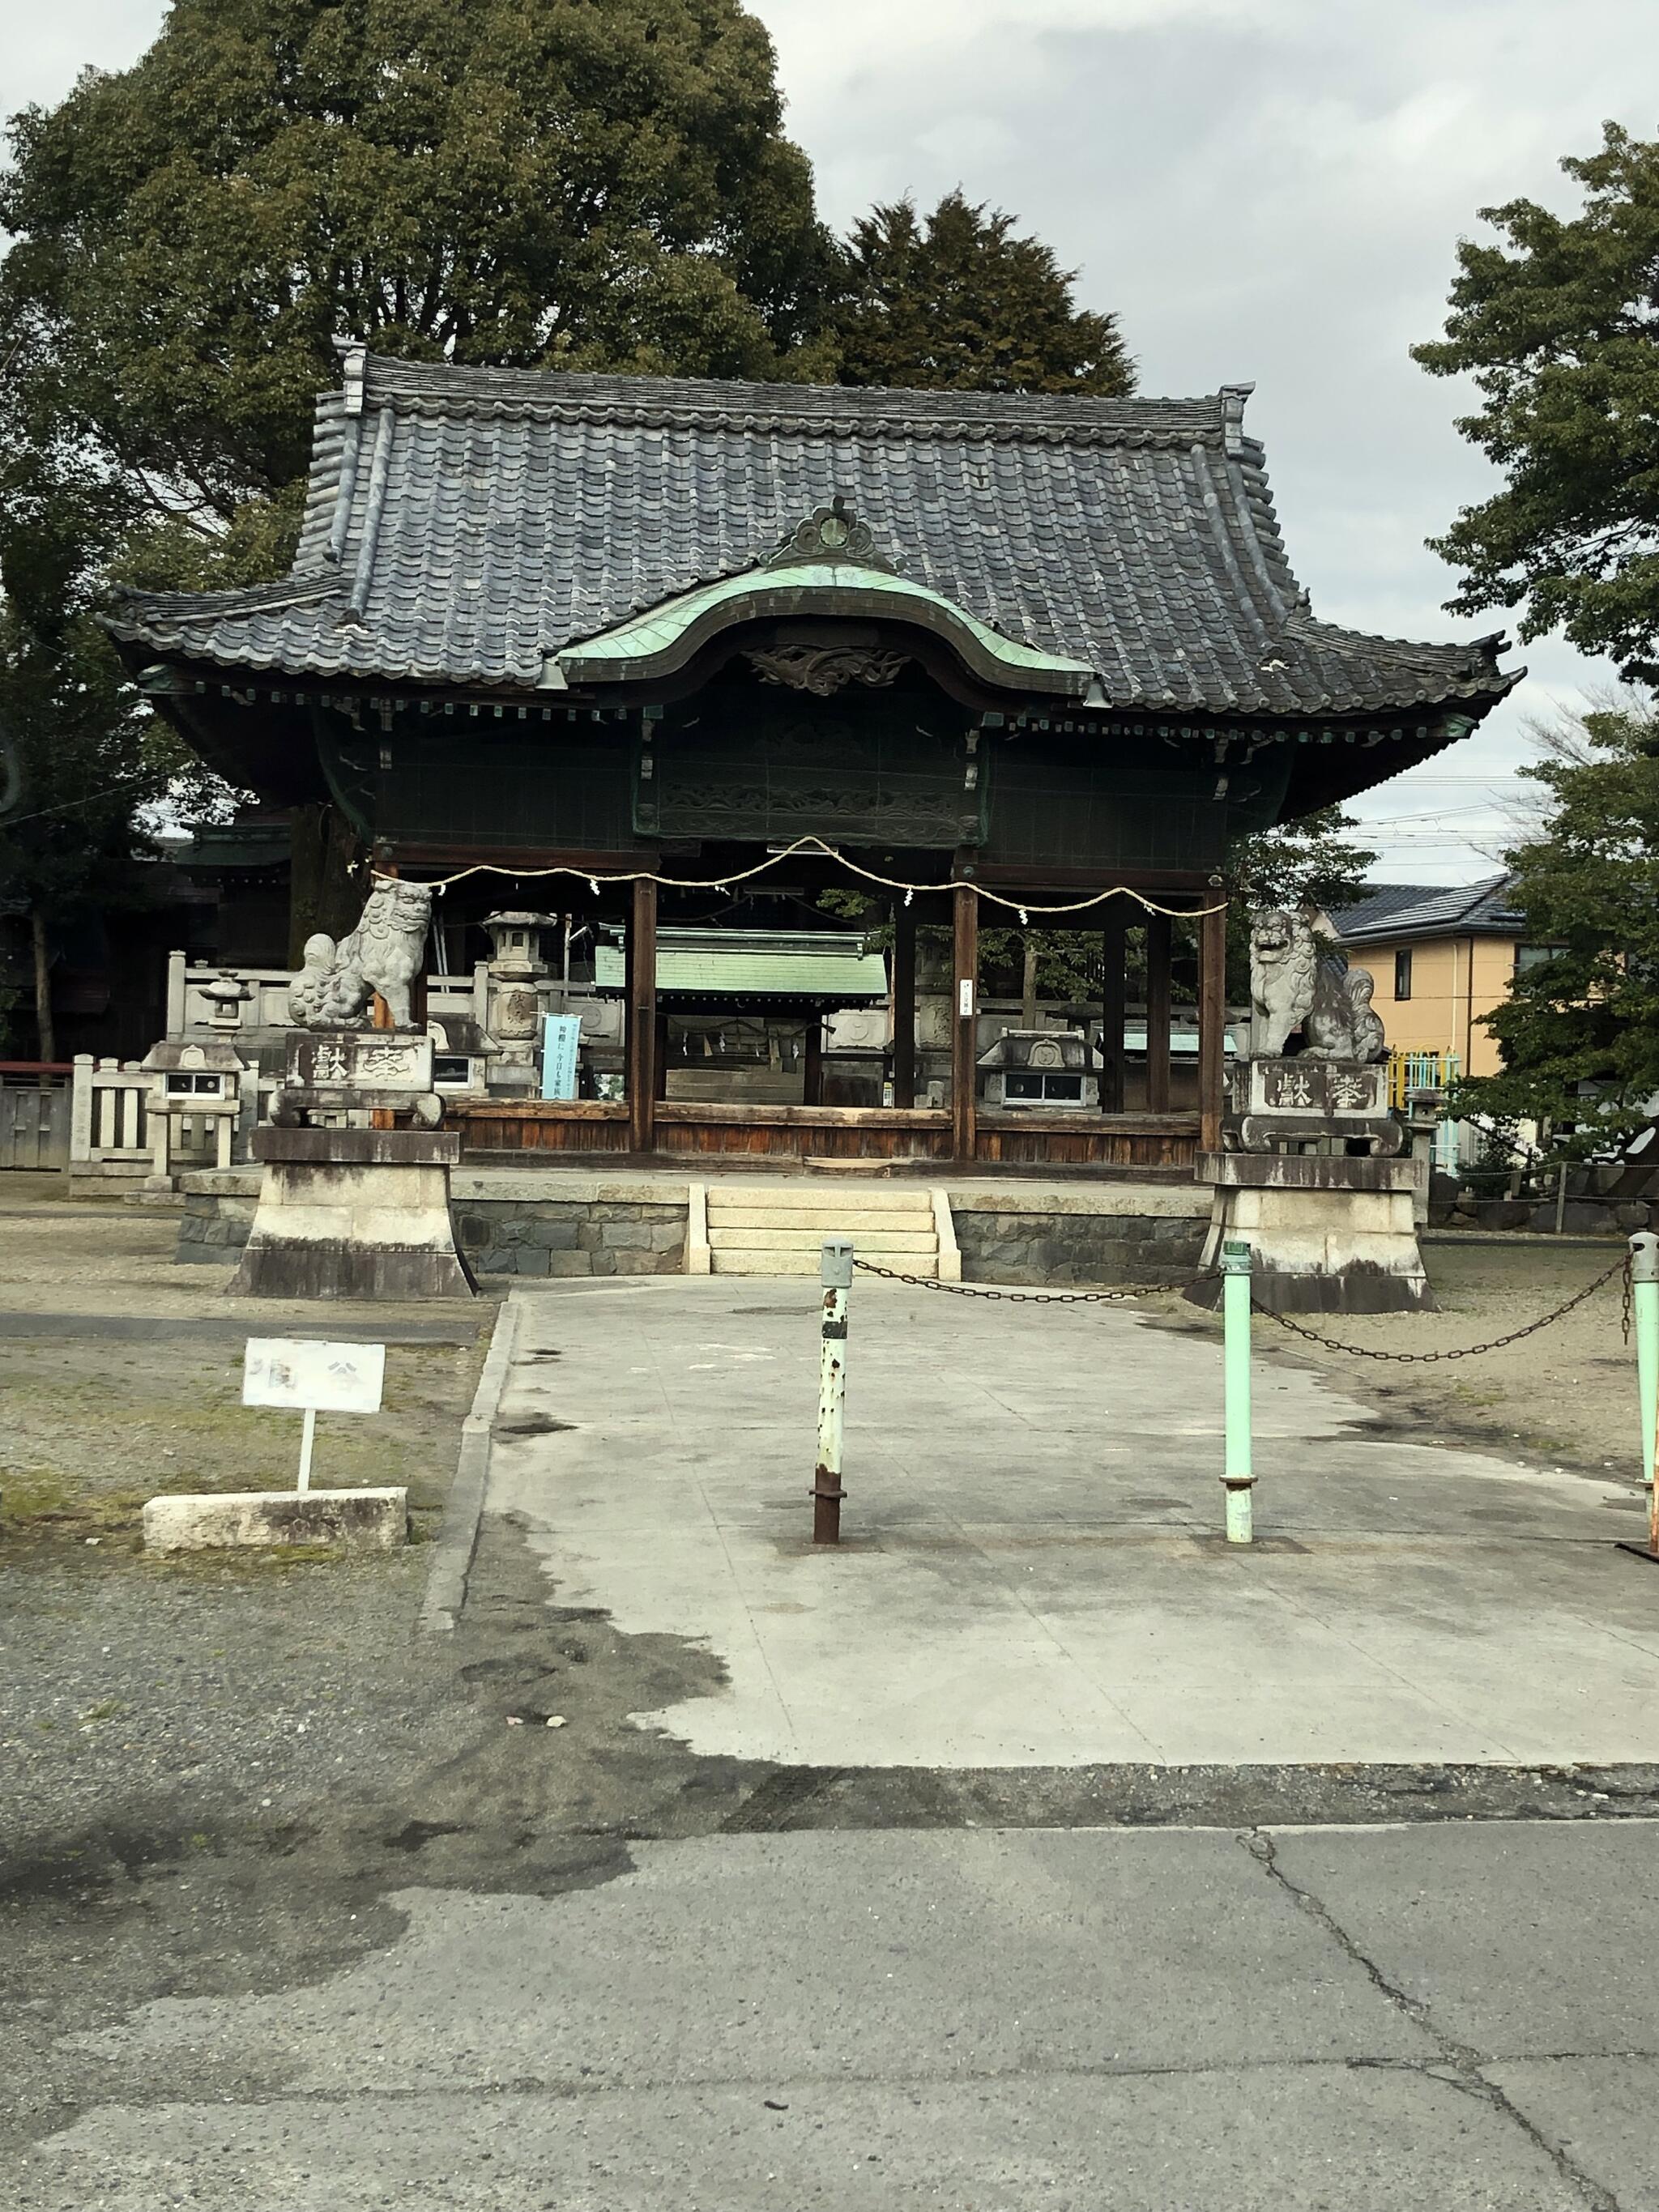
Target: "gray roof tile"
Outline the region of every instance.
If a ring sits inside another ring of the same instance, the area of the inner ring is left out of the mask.
[[[125,594],[109,623],[116,636],[163,653],[313,677],[533,687],[550,654],[688,589],[751,567],[814,507],[842,494],[902,572],[1023,642],[1089,663],[1113,707],[1297,717],[1466,703],[1478,714],[1516,679],[1497,668],[1498,641],[1411,645],[1317,623],[1285,560],[1258,445],[1242,433],[1238,393],[1173,400],[889,391],[459,368],[368,357],[361,417],[339,392],[323,394],[295,571],[281,584],[218,594]],[[392,432],[383,509],[373,527],[371,460],[383,416]],[[349,619],[348,599],[358,577],[367,580],[361,622]]]
[[[1364,900],[1328,914],[1334,931],[1343,944],[1409,935],[1488,933],[1514,935],[1524,927],[1525,916],[1509,896],[1513,878],[1507,872],[1464,886],[1378,885],[1370,887]]]

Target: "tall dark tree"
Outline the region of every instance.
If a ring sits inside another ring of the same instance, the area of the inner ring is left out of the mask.
[[[1659,650],[1659,143],[1639,141],[1609,122],[1600,153],[1561,164],[1586,190],[1582,212],[1565,219],[1524,198],[1480,211],[1500,234],[1500,242],[1463,241],[1444,339],[1415,347],[1415,358],[1434,375],[1471,374],[1483,403],[1458,425],[1508,479],[1492,497],[1464,511],[1433,547],[1464,574],[1454,611],[1521,607],[1523,637],[1559,628],[1583,651],[1612,654],[1631,676],[1652,675]]]
[[[9,334],[0,394],[13,470],[95,471],[115,526],[173,520],[246,571],[278,563],[308,441],[311,393],[336,377],[331,338],[347,331],[389,353],[466,362],[726,375],[767,373],[800,341],[820,301],[831,245],[815,218],[806,159],[782,134],[772,50],[763,26],[734,0],[175,0],[159,39],[133,69],[86,74],[62,106],[15,118],[13,170],[0,185],[0,225],[15,238],[0,274],[0,326]],[[279,503],[276,528],[246,515],[228,550],[223,533],[249,500]]]
[[[213,781],[126,684],[108,641],[91,622],[81,562],[81,538],[72,517],[60,512],[0,544],[8,583],[0,607],[0,912],[22,921],[28,943],[29,990],[33,1016],[30,1041],[45,1060],[57,1058],[51,960],[54,927],[78,912],[140,906],[150,897],[155,873],[140,863],[155,848],[135,819],[172,791],[204,801]],[[15,1004],[0,1007],[0,1034],[25,1035]]]
[[[189,589],[282,574],[297,527],[314,390],[337,379],[332,337],[349,332],[391,354],[477,362],[715,374],[775,374],[819,314],[835,252],[815,216],[806,160],[782,134],[772,50],[763,27],[734,0],[175,0],[155,46],[125,73],[87,72],[61,106],[14,118],[12,168],[0,181],[0,227],[14,236],[0,274],[0,697],[24,784],[0,841],[0,883],[27,912],[40,965],[49,921],[77,903],[107,903],[135,893],[136,814],[185,763],[125,684],[88,611],[98,575]],[[40,981],[40,1032],[50,1045],[49,987]]]
[[[844,297],[835,318],[839,381],[853,385],[1121,396],[1133,392],[1135,374],[1113,316],[1078,309],[1072,296],[1076,273],[1064,270],[1046,243],[1016,234],[1016,216],[970,204],[958,189],[924,218],[908,198],[876,209],[856,224],[845,255]]]

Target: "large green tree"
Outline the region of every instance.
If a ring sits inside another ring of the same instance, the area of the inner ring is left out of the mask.
[[[88,72],[57,109],[28,109],[13,122],[14,167],[0,185],[0,225],[15,237],[0,274],[0,327],[8,332],[0,388],[12,472],[97,474],[111,531],[158,519],[219,550],[234,518],[231,567],[267,572],[279,561],[308,446],[311,393],[337,378],[331,339],[345,331],[392,354],[466,362],[730,375],[769,372],[798,346],[820,308],[832,247],[815,217],[806,159],[783,135],[769,40],[738,0],[175,0],[155,44],[125,73]],[[248,501],[277,502],[274,532],[243,512]]]
[[[959,189],[949,194],[924,218],[909,198],[878,207],[856,224],[844,256],[842,301],[834,314],[839,381],[853,385],[1121,396],[1134,390],[1133,368],[1113,316],[1078,309],[1073,298],[1074,273],[1062,270],[1052,249],[1038,240],[1018,234],[1014,216],[969,203]]]
[[[1559,628],[1583,651],[1612,654],[1630,675],[1649,675],[1659,653],[1659,143],[1638,140],[1610,122],[1600,153],[1561,164],[1585,188],[1582,210],[1565,219],[1525,198],[1480,211],[1499,239],[1461,243],[1444,338],[1413,349],[1431,374],[1472,376],[1483,404],[1458,424],[1507,479],[1493,497],[1463,511],[1433,547],[1463,574],[1454,611],[1521,608],[1523,637]]]
[[[1659,717],[1651,701],[1634,696],[1552,735],[1545,757],[1521,772],[1542,787],[1547,811],[1540,830],[1505,856],[1515,870],[1512,900],[1523,912],[1537,957],[1517,969],[1507,997],[1487,1019],[1505,1063],[1500,1073],[1460,1085],[1455,1101],[1462,1110],[1504,1121],[1534,1120],[1580,1124],[1584,1146],[1626,1133],[1648,1122],[1648,1103],[1659,1091]]]
[[[44,947],[54,916],[137,895],[138,815],[187,764],[135,699],[89,616],[99,576],[190,589],[281,574],[299,516],[313,391],[337,380],[337,332],[407,357],[732,376],[813,366],[808,339],[833,277],[834,248],[815,218],[807,162],[784,135],[768,35],[736,0],[176,0],[154,46],[125,73],[87,72],[62,105],[13,118],[11,170],[0,180],[0,228],[13,234],[0,274],[0,696],[22,784],[0,847],[0,882],[34,937],[42,1041],[52,1033]]]

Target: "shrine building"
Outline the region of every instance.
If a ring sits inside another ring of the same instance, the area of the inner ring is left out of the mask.
[[[622,1097],[457,1100],[451,1117],[482,1150],[932,1159],[1169,1172],[1218,1147],[1224,1083],[1224,859],[1230,839],[1352,798],[1465,738],[1517,679],[1497,665],[1501,638],[1420,645],[1375,637],[1316,620],[1284,550],[1243,386],[1179,400],[849,389],[454,368],[344,351],[342,386],[320,396],[303,526],[292,574],[277,583],[209,594],[126,593],[108,625],[142,688],[213,769],[304,824],[316,848],[445,886],[445,926],[532,900],[624,939]],[[862,892],[891,928],[887,1104],[823,1104],[808,1067],[801,1103],[663,1096],[657,928],[706,928],[720,899],[791,898],[793,930],[828,890]],[[1021,1111],[1005,1076],[981,1100],[979,931],[1025,925],[1095,933],[1102,1043],[1080,1107]],[[917,929],[949,945],[948,1080],[918,1092]],[[1125,947],[1133,929],[1146,1071],[1127,1096]],[[1170,1051],[1173,967],[1198,1005],[1196,1075]],[[310,927],[349,927],[365,882],[307,891]]]

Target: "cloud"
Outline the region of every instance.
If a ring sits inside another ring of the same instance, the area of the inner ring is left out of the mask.
[[[1524,194],[1568,210],[1577,191],[1559,171],[1560,155],[1594,148],[1607,115],[1650,132],[1656,118],[1632,108],[1630,88],[1656,81],[1659,11],[1638,0],[1389,0],[1386,6],[1330,5],[1330,0],[754,0],[777,40],[793,128],[814,158],[826,211],[837,222],[908,188],[924,204],[954,185],[1015,211],[1079,271],[1079,297],[1120,313],[1146,392],[1183,393],[1255,378],[1249,427],[1265,440],[1289,550],[1322,615],[1368,630],[1435,638],[1504,626],[1501,615],[1465,623],[1443,611],[1456,581],[1423,543],[1489,489],[1487,465],[1453,427],[1471,394],[1417,368],[1407,348],[1442,327],[1458,238],[1478,230],[1477,209]],[[1506,781],[1528,750],[1522,716],[1605,680],[1606,670],[1548,641],[1525,656],[1539,675],[1441,770]],[[1451,822],[1418,848],[1425,877],[1490,872],[1486,856],[1445,842]],[[1408,776],[1360,811],[1404,811],[1415,781]]]

